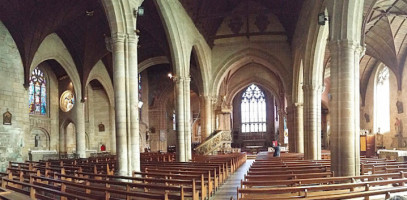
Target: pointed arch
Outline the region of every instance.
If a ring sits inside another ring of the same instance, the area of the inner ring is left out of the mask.
[[[53,59],[57,61],[67,73],[70,78],[71,79],[75,89],[75,94],[77,99],[82,99],[81,92],[81,84],[80,77],[72,57],[66,47],[62,40],[54,33],[47,36],[41,44],[34,56],[30,69],[30,72],[41,63],[47,60]]]
[[[93,80],[95,79],[99,81],[101,83],[105,90],[107,94],[109,101],[110,106],[113,106],[114,108],[114,89],[112,84],[112,80],[111,80],[109,75],[107,71],[105,66],[101,60],[100,59],[92,69],[90,73],[86,82],[86,86]]]
[[[374,121],[374,133],[385,133],[390,131],[390,72],[391,72],[390,68],[382,64],[377,69],[375,74],[374,83]]]
[[[259,64],[266,67],[276,74],[280,81],[282,85],[282,90],[287,91],[286,89],[290,84],[290,75],[289,77],[290,72],[287,71],[283,63],[279,60],[273,56],[261,50],[249,48],[245,49],[232,55],[226,59],[220,66],[219,71],[215,72],[216,76],[212,82],[212,94],[218,94],[223,80],[224,78],[230,71],[239,69],[239,68],[251,63]],[[291,91],[287,92],[291,93]]]

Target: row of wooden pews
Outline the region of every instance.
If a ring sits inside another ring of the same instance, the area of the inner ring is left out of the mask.
[[[334,172],[330,170],[330,160],[304,160],[300,154],[280,154],[283,156],[277,158],[264,154],[258,156],[241,182],[241,186],[237,190],[237,199],[241,200],[252,199],[283,199],[342,199],[361,198],[368,199],[374,195],[377,199],[386,199],[390,197],[392,193],[407,192],[407,186],[405,186],[407,179],[404,170],[405,163],[379,159],[361,158],[361,165],[364,171],[361,176],[343,177],[335,177]],[[382,166],[392,166],[383,170]]]
[[[200,191],[202,200],[208,198],[213,195],[220,185],[226,181],[227,177],[231,174],[246,161],[246,154],[240,153],[233,153],[231,154],[227,154],[212,156],[194,155],[191,162],[150,162],[142,163],[141,168],[142,172],[134,172],[134,176],[147,174],[151,177],[160,177],[165,176],[169,179],[177,179],[193,181],[196,189]]]
[[[233,171],[245,161],[247,155],[240,153],[215,156],[195,156],[193,162],[183,163],[168,159],[171,155],[164,155],[167,159],[163,160],[155,159],[161,157],[156,154],[149,153],[153,158],[141,162],[142,172],[134,172],[133,176],[115,176],[116,160],[115,156],[105,156],[97,158],[51,160],[35,162],[28,161],[21,163],[11,161],[6,173],[0,173],[2,190],[16,191],[24,197],[12,199],[52,199],[161,199],[190,199],[195,200],[204,199],[208,199]],[[0,190],[0,198],[7,199]]]
[[[175,153],[171,153],[153,152],[145,152],[140,154],[140,159],[142,163],[149,162],[171,162],[175,161]]]

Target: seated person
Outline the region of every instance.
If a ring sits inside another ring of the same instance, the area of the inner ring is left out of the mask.
[[[281,145],[282,144],[278,143],[278,146],[273,146],[274,152],[273,157],[280,157],[280,153],[281,149],[280,147]]]

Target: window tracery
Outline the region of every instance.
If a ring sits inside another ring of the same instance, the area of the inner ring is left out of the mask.
[[[37,67],[33,71],[30,78],[29,89],[29,114],[42,115],[46,115],[47,111],[47,89],[46,80],[43,72]]]
[[[241,112],[242,132],[266,132],[266,102],[264,93],[256,84],[251,84],[245,91],[242,96],[241,107]]]

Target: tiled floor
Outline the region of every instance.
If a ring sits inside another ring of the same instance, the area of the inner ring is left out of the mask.
[[[244,176],[250,167],[254,160],[247,160],[235,173],[229,177],[225,183],[216,191],[214,196],[209,199],[212,200],[230,200],[231,197],[236,200],[237,191],[237,187],[240,187],[240,182],[244,177]]]

